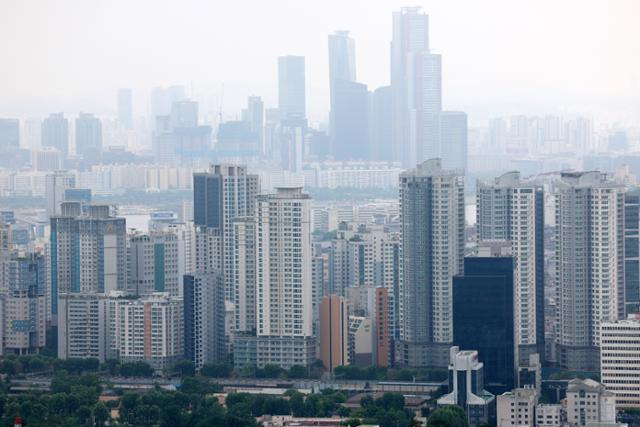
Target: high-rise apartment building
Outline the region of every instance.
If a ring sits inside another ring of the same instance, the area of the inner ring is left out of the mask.
[[[182,278],[185,273],[184,264],[180,262],[180,242],[177,234],[166,232],[149,232],[130,235],[128,249],[128,260],[129,268],[128,279],[129,283],[128,289],[133,295],[146,296],[159,292],[166,292],[172,297],[182,296]]]
[[[392,100],[393,91],[391,86],[383,86],[374,90],[371,96],[370,138],[369,159],[380,161],[387,161],[395,158],[395,149],[392,143],[393,139]]]
[[[256,266],[256,225],[254,217],[241,217],[234,219],[233,224],[234,229],[233,236],[233,287],[235,305],[234,310],[235,322],[234,329],[235,333],[255,333],[256,327],[256,277],[257,273]]]
[[[86,166],[93,164],[99,163],[101,158],[103,145],[102,124],[100,120],[92,114],[84,113],[80,113],[75,122],[75,132],[76,154],[83,156]]]
[[[399,289],[399,309],[400,341],[396,347],[396,362],[410,366],[446,366],[448,362],[448,350],[453,338],[452,299],[452,277],[463,272],[464,240],[464,178],[460,172],[442,169],[440,159],[432,159],[419,164],[417,168],[403,173],[400,178],[400,197],[402,245],[401,279]]]
[[[63,204],[62,214],[51,218],[50,254],[51,306],[52,316],[58,314],[58,302],[70,295],[77,294],[106,294],[111,291],[126,289],[126,219],[114,217],[109,206],[103,205],[92,205],[86,214],[82,214],[78,202],[68,202]],[[59,316],[66,316],[61,311]]]
[[[4,354],[27,354],[36,353],[45,346],[46,300],[46,274],[45,261],[42,255],[31,253],[24,255],[12,254],[4,257],[0,249],[0,319],[2,325],[0,329],[1,339],[0,351]]]
[[[453,277],[453,344],[459,348],[476,349],[484,365],[484,381],[487,388],[495,393],[502,393],[516,387],[516,360],[514,338],[514,260],[510,257],[466,257],[464,261],[464,275]]]
[[[117,107],[118,121],[124,130],[129,130],[133,129],[133,115],[132,92],[131,88],[119,88],[117,94]]]
[[[305,70],[305,58],[302,56],[297,56],[290,55],[278,57],[278,108],[281,121],[298,120],[306,120]]]
[[[16,149],[20,147],[20,123],[18,119],[0,119],[0,151],[8,149]]]
[[[613,322],[603,322],[600,326],[601,335],[600,360],[600,373],[602,385],[616,395],[616,403],[618,408],[640,408],[640,317],[636,313],[627,319]]]
[[[261,97],[257,96],[249,96],[247,103],[247,120],[249,124],[249,130],[254,136],[257,142],[259,148],[259,152],[263,154],[268,154],[265,148],[264,142],[265,113],[264,115],[264,103]]]
[[[315,340],[313,335],[312,286],[311,206],[310,196],[302,192],[302,188],[278,188],[276,194],[261,195],[257,198],[256,215],[257,305],[257,365],[275,364],[287,368],[294,365],[309,366],[315,359]]]
[[[558,364],[567,370],[599,370],[600,326],[602,322],[616,320],[624,316],[624,199],[623,188],[607,179],[605,175],[598,172],[563,172],[558,186],[555,205],[556,239],[555,244],[557,296],[556,348]]]
[[[319,357],[326,369],[331,373],[338,366],[343,366],[349,364],[349,350],[348,346],[349,324],[348,304],[346,299],[337,295],[330,295],[323,298],[320,307],[320,325],[319,329],[320,353]]]
[[[544,193],[541,184],[521,180],[519,172],[509,172],[491,181],[477,183],[477,233],[479,241],[509,241],[514,262],[514,283],[515,339],[518,350],[518,365],[527,365],[530,354],[537,353],[543,357],[545,353],[544,348]]]
[[[166,292],[153,293],[144,297],[133,299],[125,296],[123,292],[113,291],[107,300],[107,311],[108,333],[107,339],[109,357],[125,362],[145,361],[155,369],[161,370],[172,366],[184,358],[184,326],[183,299],[171,296]]]
[[[213,165],[209,172],[194,174],[194,226],[199,227],[204,227],[219,233],[221,246],[220,254],[221,258],[219,265],[225,281],[225,297],[227,301],[235,302],[235,291],[233,287],[234,269],[233,248],[234,244],[233,231],[233,219],[241,217],[249,217],[254,215],[255,205],[255,198],[259,191],[259,179],[257,175],[248,174],[245,166],[221,165]]]
[[[78,358],[97,358],[102,364],[107,358],[108,351],[107,339],[108,335],[107,326],[107,295],[99,293],[67,293],[59,299],[55,308],[58,313],[57,319],[58,327],[57,355],[59,359]]]
[[[57,149],[62,152],[65,158],[69,152],[69,137],[68,120],[65,118],[63,113],[53,113],[42,121],[41,130],[41,147],[52,147]]]
[[[218,273],[196,273],[184,276],[184,340],[185,358],[194,362],[197,368],[201,368],[204,363],[224,361],[226,355],[225,334],[225,310],[223,277]]]
[[[76,188],[76,179],[75,175],[66,171],[56,171],[45,176],[45,191],[47,199],[47,205],[46,210],[48,218],[49,217],[61,214],[60,206],[65,201],[64,196],[67,189]]]

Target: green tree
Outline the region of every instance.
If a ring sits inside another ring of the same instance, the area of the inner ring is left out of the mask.
[[[439,408],[432,412],[427,421],[427,427],[467,427],[469,426],[467,417],[462,408],[456,405],[452,405]]]
[[[93,414],[96,425],[100,427],[104,426],[106,422],[110,417],[109,412],[106,406],[103,402],[99,402],[95,404],[93,410]]]

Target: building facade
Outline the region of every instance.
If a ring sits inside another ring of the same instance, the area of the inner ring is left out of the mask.
[[[637,315],[633,315],[628,319],[612,322],[603,322],[600,326],[600,344],[600,369],[602,385],[615,394],[617,408],[640,408],[640,319]]]
[[[433,159],[422,163],[416,169],[401,174],[400,189],[402,256],[399,292],[399,310],[400,340],[396,348],[396,362],[410,366],[448,366],[448,350],[453,339],[452,296],[452,277],[463,272],[464,238],[464,179],[460,172],[443,170],[439,159]]]

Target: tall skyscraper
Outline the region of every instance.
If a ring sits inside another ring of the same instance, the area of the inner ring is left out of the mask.
[[[170,123],[171,129],[173,130],[177,128],[190,128],[198,126],[198,103],[194,101],[185,99],[186,100],[175,101],[171,104]]]
[[[477,233],[479,241],[509,241],[511,248],[511,253],[514,259],[515,325],[515,338],[518,349],[518,365],[522,366],[528,363],[530,354],[537,353],[543,358],[545,353],[544,336],[544,196],[543,187],[536,183],[521,180],[519,172],[509,172],[489,182],[477,182]]]
[[[81,113],[75,121],[76,149],[76,153],[82,156],[86,165],[99,163],[101,158],[102,150],[102,124],[100,120],[92,114],[85,113]]]
[[[233,233],[233,219],[241,217],[249,217],[254,215],[255,205],[255,198],[259,191],[259,179],[257,175],[248,174],[245,166],[221,165],[213,165],[209,172],[194,174],[194,225],[216,231],[221,238],[221,254],[220,267],[225,279],[225,296],[227,301],[235,302],[235,291],[233,287],[234,275],[233,248],[234,244]]]
[[[59,215],[61,212],[60,208],[61,204],[64,200],[65,190],[75,188],[76,184],[76,179],[74,174],[63,171],[56,171],[45,176],[45,186],[47,201],[47,206],[46,210],[48,218],[55,215]]]
[[[371,99],[372,109],[370,121],[370,159],[388,161],[394,159],[394,153],[392,125],[392,90],[391,86],[384,86],[376,89],[373,93]]]
[[[302,56],[290,56],[282,56],[278,58],[278,108],[281,121],[294,120],[306,120],[305,70],[305,58]]]
[[[286,368],[296,365],[309,366],[316,359],[312,320],[312,264],[310,196],[303,193],[301,188],[278,188],[276,194],[262,195],[258,197],[256,210],[257,262],[257,365],[275,364]]]
[[[608,179],[605,175],[598,172],[563,172],[558,186],[555,207],[556,223],[555,244],[557,296],[556,348],[558,364],[565,369],[598,371],[599,367],[600,328],[601,322],[618,320],[624,316],[624,199],[623,188]]]
[[[420,85],[413,84],[421,80],[414,82],[412,78],[421,76],[410,68],[422,69],[422,63],[413,56],[418,55],[429,51],[428,15],[422,13],[418,7],[407,7],[393,13],[393,35],[391,45],[391,56],[390,60],[391,70],[392,105],[392,120],[394,156],[394,160],[401,161],[405,167],[413,167],[417,161],[415,150],[411,145],[411,132],[410,128],[412,123],[409,113],[410,106],[417,106],[414,97],[415,92]]]
[[[478,351],[478,356],[484,363],[484,383],[495,395],[516,388],[516,361],[514,335],[514,262],[513,257],[467,257],[464,261],[464,275],[453,277],[453,344],[459,348],[474,349]]]
[[[415,169],[403,173],[400,178],[400,198],[402,245],[402,255],[400,293],[400,341],[397,346],[396,361],[409,366],[448,366],[448,350],[453,338],[452,321],[452,277],[463,272],[464,240],[464,178],[461,172],[442,169],[440,159],[432,159],[422,163]]]
[[[133,115],[132,94],[132,90],[129,88],[122,88],[118,89],[117,96],[117,103],[118,121],[124,130],[129,130],[133,129]]]
[[[173,102],[180,101],[185,99],[185,90],[184,86],[179,85],[176,85],[165,88],[161,87],[153,87],[151,94],[151,109],[152,119],[155,121],[156,116],[166,116],[170,114]]]
[[[0,151],[7,149],[18,148],[20,147],[20,124],[18,119],[0,119]]]
[[[348,305],[346,300],[342,297],[335,295],[331,295],[323,298],[320,307],[320,357],[326,370],[332,372],[338,366],[343,366],[349,364],[348,333]]]
[[[439,116],[439,134],[440,154],[444,168],[455,169],[466,171],[467,167],[468,138],[467,119],[467,114],[463,112],[443,111]]]
[[[625,264],[624,268],[625,274],[624,286],[625,308],[625,314],[636,313],[640,313],[640,189],[636,188],[625,192],[625,220],[624,224],[625,230],[624,234],[625,246]]]
[[[264,143],[264,128],[265,124],[264,103],[260,97],[256,96],[249,96],[247,104],[247,117],[250,127],[251,133],[255,135],[260,151],[263,155],[267,153]]]
[[[349,31],[336,31],[335,33],[328,36],[329,68],[330,98],[330,124],[331,126],[330,135],[334,136],[334,124],[336,109],[336,83],[339,81],[356,82],[355,42],[349,35]]]
[[[65,118],[63,113],[53,113],[43,120],[41,128],[41,147],[52,147],[57,149],[63,153],[64,157],[68,156],[69,150],[68,120]]]
[[[332,120],[331,124],[332,132],[331,136],[332,146],[331,152],[337,160],[360,160],[369,158],[369,126],[370,104],[370,95],[366,85],[353,81],[338,79],[333,82],[332,95]]]

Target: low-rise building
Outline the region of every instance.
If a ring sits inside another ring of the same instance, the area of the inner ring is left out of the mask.
[[[573,379],[569,383],[566,400],[566,412],[568,424],[572,427],[586,427],[588,423],[616,423],[616,408],[615,395],[606,389],[602,384],[590,379]]]
[[[533,388],[519,388],[512,391],[504,393],[501,395],[497,396],[497,427],[533,427],[535,422],[536,390]]]
[[[536,427],[559,427],[563,425],[564,415],[562,405],[558,404],[538,404],[536,407]]]

